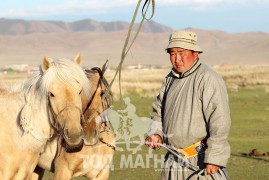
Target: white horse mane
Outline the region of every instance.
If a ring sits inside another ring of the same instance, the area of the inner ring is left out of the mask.
[[[40,70],[38,74],[27,82],[25,84],[24,88],[27,92],[28,90],[32,85],[36,84],[36,90],[39,89],[33,93],[37,93],[36,96],[41,97],[45,96],[47,99],[48,87],[54,77],[58,77],[62,82],[74,87],[74,88],[78,88],[74,84],[79,83],[82,87],[84,98],[89,99],[91,90],[89,81],[85,74],[85,73],[81,67],[81,66],[70,60],[64,59],[58,59],[56,60],[50,59],[54,61],[52,61],[52,65],[47,71],[43,73],[40,67]]]

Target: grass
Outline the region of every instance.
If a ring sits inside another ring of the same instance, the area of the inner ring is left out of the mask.
[[[232,149],[231,158],[230,158],[227,166],[227,170],[231,179],[258,180],[269,179],[268,169],[269,167],[269,157],[249,157],[242,154],[248,154],[251,150],[256,148],[262,153],[269,152],[269,93],[267,93],[261,89],[239,89],[239,92],[229,92],[230,104],[232,123],[229,139],[230,144]],[[146,164],[147,155],[149,152],[147,147],[143,147],[140,153],[143,156],[137,155],[133,155],[133,164],[139,165],[135,168],[119,168],[120,162],[123,156],[127,157],[129,153],[125,151],[123,152],[117,151],[114,157],[114,170],[111,171],[110,180],[139,180],[150,179],[154,180],[160,179],[160,163],[155,170],[153,160],[149,159],[150,164],[149,168],[145,168],[142,164]],[[136,106],[136,111],[138,116],[149,116],[151,109],[151,105],[154,99],[153,97],[142,97],[134,92],[128,95],[131,99],[131,103]],[[123,109],[124,105],[120,101],[116,101],[114,104],[115,108]],[[161,150],[153,152],[159,159],[166,151],[161,149]],[[47,173],[45,179],[51,179],[51,175]],[[76,179],[85,179],[83,178],[73,178]]]
[[[242,155],[243,153],[247,154],[253,149],[258,149],[261,153],[269,152],[269,93],[267,93],[262,89],[239,89],[239,92],[229,92],[231,115],[232,123],[229,140],[232,150],[231,157],[227,166],[228,173],[231,179],[247,179],[251,180],[256,179],[258,180],[263,179],[269,179],[268,169],[269,167],[269,157],[251,157]],[[137,168],[139,169],[121,169],[112,171],[110,180],[119,179],[148,179],[147,177],[151,177],[150,179],[160,179],[160,172],[156,172],[153,168],[147,169]],[[152,98],[142,98],[136,94],[131,94],[132,103],[136,105],[137,109],[137,114],[140,116],[147,116],[151,111],[151,104],[154,99]],[[116,152],[115,161],[117,163],[120,156],[120,152]],[[166,152],[162,150],[154,153],[161,154]],[[147,154],[147,148],[142,150]],[[146,178],[145,174],[147,174]]]
[[[253,158],[255,157],[241,156],[245,153],[249,153],[253,149],[258,149],[261,153],[269,152],[269,94],[263,90],[259,89],[255,90],[246,89],[242,89],[238,92],[230,93],[229,92],[232,123],[231,129],[230,136],[229,140],[232,148],[232,155],[229,161],[228,167],[228,171],[232,179],[269,179],[268,169],[269,167],[269,158],[261,157]]]
[[[165,150],[161,149],[157,151],[150,151],[151,152],[153,153],[153,157],[151,159],[148,155],[149,153],[149,148],[143,146],[141,151],[139,151],[138,155],[132,155],[133,159],[133,165],[137,162],[138,166],[137,168],[126,168],[122,169],[118,168],[113,171],[111,171],[110,180],[136,180],[141,179],[139,180],[150,179],[155,180],[160,179],[161,168],[161,164],[157,162],[157,167],[158,168],[154,169],[154,165],[153,158],[156,157],[156,159],[161,160],[161,156],[165,154],[166,152]],[[151,106],[154,99],[153,97],[143,97],[139,95],[136,93],[131,93],[128,95],[131,99],[131,103],[135,105],[136,107],[136,114],[141,117],[150,117],[150,115],[152,108]],[[116,166],[120,164],[120,160],[124,157],[125,157],[132,154],[125,151],[124,153],[120,152],[116,152],[114,160],[114,162]],[[120,101],[118,101],[114,103],[115,107],[119,107],[121,109],[125,108],[124,107]],[[141,153],[143,158],[143,162],[140,161],[139,161],[139,157]],[[147,164],[147,160],[150,164],[148,167]],[[139,162],[141,162],[141,165],[139,166]]]
[[[223,75],[228,87],[236,83],[236,88],[229,92],[230,104],[232,123],[229,139],[230,144],[232,149],[232,153],[228,163],[227,169],[231,179],[242,179],[246,180],[259,179],[269,179],[269,175],[267,172],[269,168],[269,157],[252,157],[241,155],[243,154],[247,154],[253,149],[258,149],[258,151],[262,153],[269,152],[269,94],[268,85],[266,90],[262,89],[257,89],[237,88],[242,86],[242,84],[250,84],[257,85],[257,83],[251,83],[252,78],[247,76],[237,82],[238,78],[234,78],[238,75],[238,71],[230,71],[234,76],[225,76],[226,70],[220,73]],[[129,72],[130,77],[124,76],[123,82],[122,86],[125,91],[124,96],[129,96],[131,99],[131,103],[136,106],[136,115],[144,117],[149,117],[151,112],[151,105],[163,79],[163,74],[166,74],[165,70],[154,73],[142,72]],[[114,162],[115,168],[111,173],[110,180],[141,179],[139,180],[150,179],[160,179],[160,174],[159,167],[156,169],[153,168],[153,162],[150,161],[150,168],[143,168],[139,165],[138,168],[119,168],[120,161],[123,156],[128,156],[129,152],[121,152],[117,151],[114,157]],[[141,163],[142,159],[144,162],[148,153],[148,148],[143,147],[141,152],[142,158],[134,155],[133,163],[138,160],[137,164]],[[268,84],[268,69],[265,69],[263,74],[259,76],[260,80],[259,80],[261,87]],[[117,99],[114,104],[116,109],[124,109],[124,104]],[[46,172],[44,179],[47,180],[52,179],[52,174]],[[152,152],[156,155],[166,154],[164,150],[161,150]],[[117,96],[117,81],[112,89],[112,90]],[[13,82],[13,76],[3,81],[6,83]],[[85,178],[73,178],[80,180]],[[148,74],[151,74],[150,79]],[[237,72],[235,76],[234,72]]]

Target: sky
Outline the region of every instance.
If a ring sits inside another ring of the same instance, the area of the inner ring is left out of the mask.
[[[155,13],[152,20],[175,29],[195,28],[209,30],[221,30],[230,33],[253,32],[265,32],[269,33],[269,0],[155,0]],[[47,20],[66,21],[71,22],[84,19],[91,19],[104,22],[117,21],[122,21],[131,22],[132,16],[138,1],[139,0],[2,0],[0,7],[0,18],[38,20]],[[136,20],[138,21],[141,19],[141,15]],[[140,10],[138,14],[142,14]],[[150,17],[150,11],[148,15]]]

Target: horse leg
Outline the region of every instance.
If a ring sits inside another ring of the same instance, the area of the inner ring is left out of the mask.
[[[45,170],[41,168],[40,168],[38,165],[35,169],[33,174],[32,175],[31,180],[42,180],[43,176],[44,176]]]

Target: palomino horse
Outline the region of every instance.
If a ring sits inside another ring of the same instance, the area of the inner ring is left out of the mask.
[[[79,146],[82,142],[83,130],[81,126],[82,116],[82,99],[89,99],[89,91],[90,89],[89,82],[83,70],[78,64],[81,57],[77,56],[74,61],[60,59],[53,61],[44,57],[39,73],[35,76],[27,80],[23,83],[15,85],[6,89],[1,89],[0,94],[0,101],[1,105],[0,112],[0,176],[1,180],[11,179],[21,180],[30,178],[38,162],[40,154],[42,153],[49,139],[58,134],[62,134],[68,146],[73,147]]]
[[[54,172],[54,179],[62,180],[63,179],[67,180],[77,176],[83,176],[89,178],[89,179],[102,180],[108,179],[110,170],[110,165],[114,153],[115,147],[114,141],[115,135],[111,128],[110,123],[102,112],[109,107],[112,97],[111,91],[108,93],[106,97],[103,98],[107,88],[108,84],[103,75],[106,69],[107,63],[101,68],[93,68],[85,71],[93,90],[92,99],[88,102],[84,103],[85,107],[84,117],[87,121],[89,117],[94,116],[88,124],[86,121],[82,124],[85,128],[84,146],[80,149],[68,151],[63,144],[58,142],[56,137],[47,147],[45,152],[41,155],[38,166],[49,171]],[[42,175],[42,170],[36,169],[38,174]],[[34,174],[32,179],[37,179],[37,174]]]

